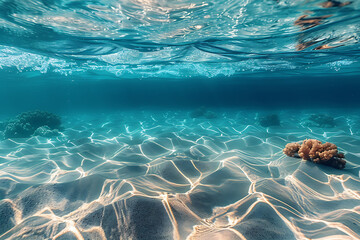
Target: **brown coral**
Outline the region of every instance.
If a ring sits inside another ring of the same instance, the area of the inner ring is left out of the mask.
[[[319,163],[331,166],[342,170],[345,166],[346,162],[343,158],[345,157],[343,153],[339,153],[336,145],[328,142],[322,144],[322,142],[318,140],[312,139],[305,139],[301,145],[298,143],[290,143],[286,145],[283,151],[287,156],[296,157],[297,155],[303,159],[311,161],[315,163]]]
[[[283,153],[287,155],[287,156],[294,157],[296,153],[298,153],[299,150],[301,145],[298,143],[288,143],[283,150]]]

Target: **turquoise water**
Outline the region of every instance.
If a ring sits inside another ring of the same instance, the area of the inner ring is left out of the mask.
[[[279,239],[360,239],[360,95],[358,43],[360,1],[295,1],[221,0],[217,1],[109,0],[78,1],[58,0],[26,1],[20,0],[0,1],[0,239],[106,239],[163,240],[232,239],[264,240]],[[307,149],[299,149],[293,158],[282,152],[288,143],[302,143],[306,138],[336,144],[336,155],[316,163],[316,157],[300,158]],[[345,166],[337,165],[345,159]]]
[[[34,74],[54,72],[64,75],[87,75],[87,78],[101,78],[113,76],[124,78],[141,78],[145,77],[170,78],[230,76],[236,75],[255,76],[289,76],[358,75],[358,28],[360,1],[354,1],[345,6],[323,7],[320,1],[255,1],[245,0],[197,1],[193,0],[169,1],[138,0],[118,1],[105,0],[81,1],[31,1],[18,0],[14,1],[1,1],[0,10],[1,35],[0,40],[0,66],[15,71],[30,71]]]

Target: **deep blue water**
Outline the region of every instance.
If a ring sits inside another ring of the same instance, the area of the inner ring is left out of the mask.
[[[134,108],[139,110],[152,108],[177,109],[185,109],[197,108],[202,106],[220,108],[244,108],[264,110],[281,109],[303,110],[308,109],[322,109],[326,110],[337,109],[358,109],[360,104],[360,97],[359,93],[360,83],[356,76],[332,77],[312,77],[303,78],[297,77],[265,78],[218,77],[214,78],[191,78],[175,80],[167,79],[122,79],[112,78],[93,80],[88,81],[86,78],[45,74],[44,75],[28,79],[22,75],[7,75],[0,83],[0,100],[1,112],[16,114],[22,111],[37,109],[59,112],[68,112],[80,110],[103,111]]]
[[[360,1],[290,0],[177,0],[0,0],[0,239],[43,239],[200,240],[227,240],[360,239],[360,57],[359,53]],[[306,138],[333,143],[330,150],[315,141],[311,147],[316,150],[313,156],[306,156],[307,148],[299,148],[291,155],[282,150],[291,142],[305,145]]]

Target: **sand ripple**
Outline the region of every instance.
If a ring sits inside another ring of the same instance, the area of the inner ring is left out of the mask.
[[[28,139],[8,139],[0,142],[0,239],[287,239],[360,239],[360,136],[360,119],[350,115],[336,117],[337,128],[320,128],[306,126],[303,121],[307,114],[298,119],[285,112],[281,113],[282,126],[266,128],[260,126],[255,122],[256,114],[236,112],[224,113],[216,119],[190,119],[186,112],[126,112],[112,115],[65,117],[65,130],[61,136],[51,139],[36,137]],[[335,143],[345,153],[348,164],[343,171],[284,156],[282,150],[286,143],[301,140],[305,138],[314,138]]]

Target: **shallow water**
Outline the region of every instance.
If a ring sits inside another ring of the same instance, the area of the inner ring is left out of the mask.
[[[281,118],[281,126],[267,128],[260,126],[256,119],[261,112],[242,111],[238,110],[216,111],[217,119],[190,118],[188,111],[126,111],[103,114],[78,114],[64,115],[64,130],[60,136],[53,138],[33,137],[25,139],[9,139],[1,142],[1,213],[2,239],[43,239],[48,238],[67,239],[217,239],[356,239],[360,234],[360,227],[358,219],[360,201],[359,196],[360,186],[359,169],[360,120],[356,113],[334,114],[336,127],[314,127],[307,125],[308,118],[313,112],[303,112],[297,115],[290,111],[277,112]],[[313,138],[334,143],[346,154],[347,165],[344,171],[285,156],[281,151],[286,143],[302,140],[306,138]]]
[[[171,240],[222,239],[227,240],[360,239],[360,117],[358,37],[360,1],[345,2],[327,1],[194,1],[128,0],[120,1],[104,0],[78,1],[72,0],[0,1],[0,239],[98,239]],[[283,154],[285,144],[313,139],[335,144],[345,156],[346,166],[342,170]],[[29,120],[23,124],[17,114],[37,110],[52,112],[61,118],[61,126],[46,129],[39,121]]]
[[[192,76],[201,77],[208,77],[240,75],[276,76],[291,75],[359,75],[358,31],[360,2],[356,0],[347,5],[324,6],[324,1],[256,0],[213,0],[209,1],[191,0],[170,1],[160,0],[91,0],[87,1],[69,0],[30,0],[1,0],[0,5],[0,66],[22,71],[43,72],[55,72],[63,74],[88,74],[87,79],[95,74],[102,76],[107,75],[127,78],[142,77],[153,77],[180,78]]]

